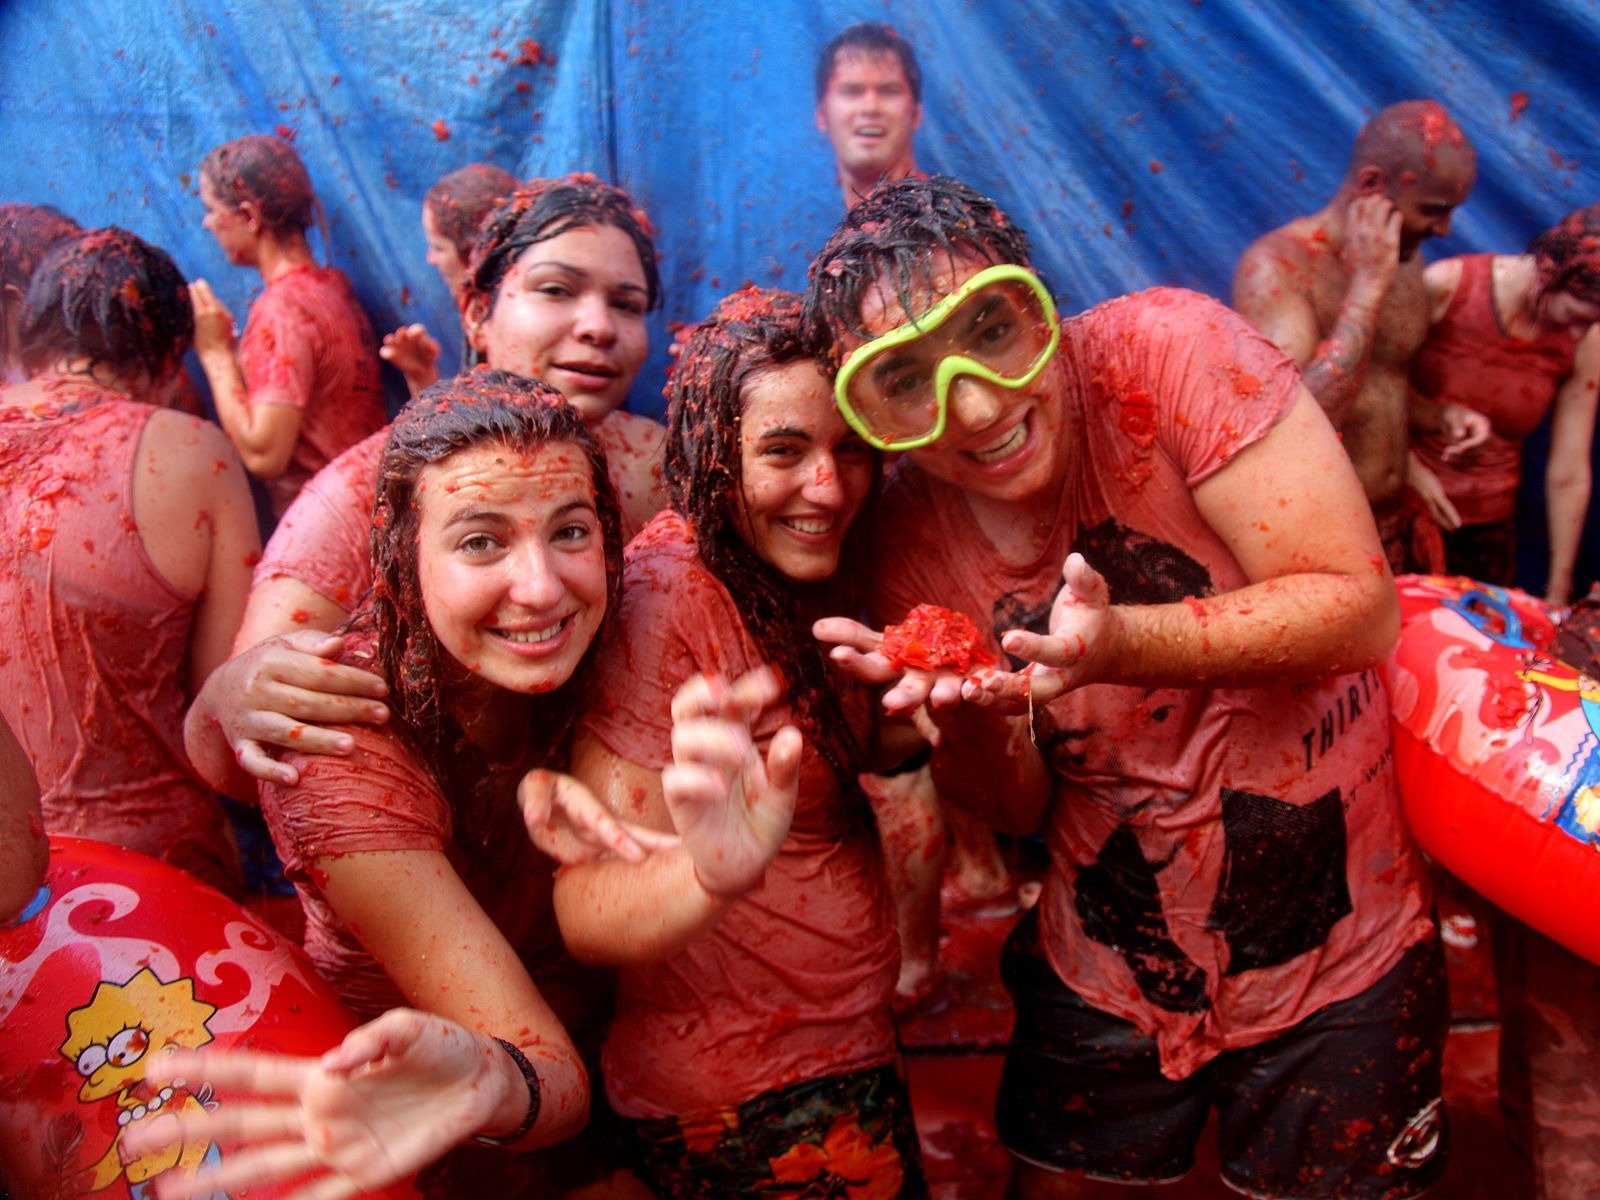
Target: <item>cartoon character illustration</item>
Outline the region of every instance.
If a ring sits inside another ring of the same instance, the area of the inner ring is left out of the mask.
[[[220,1152],[214,1143],[182,1143],[155,1153],[127,1156],[122,1147],[122,1131],[136,1122],[167,1112],[181,1112],[205,1105],[205,1095],[196,1095],[178,1082],[158,1089],[144,1081],[147,1058],[173,1047],[199,1048],[213,1040],[207,1024],[217,1008],[195,998],[193,980],[184,978],[165,984],[146,966],[122,984],[101,981],[89,1003],[67,1013],[68,1036],[58,1048],[85,1079],[77,1098],[86,1103],[115,1096],[119,1133],[104,1155],[85,1172],[84,1191],[98,1192],[125,1176],[131,1196],[138,1200],[154,1195],[150,1180],[175,1167],[191,1170],[220,1162]],[[213,1193],[214,1200],[227,1200],[221,1193]]]
[[[1459,614],[1481,633],[1493,641],[1524,653],[1523,666],[1516,671],[1517,679],[1552,690],[1576,693],[1594,741],[1584,738],[1569,760],[1572,766],[1570,784],[1552,816],[1559,827],[1582,842],[1600,846],[1600,683],[1581,673],[1575,676],[1542,669],[1549,661],[1525,630],[1523,618],[1504,589],[1486,584],[1466,592],[1456,599],[1443,599],[1443,605]]]

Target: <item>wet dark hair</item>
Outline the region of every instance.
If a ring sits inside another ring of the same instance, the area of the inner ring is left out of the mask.
[[[785,681],[807,736],[844,780],[860,772],[864,748],[846,720],[839,696],[845,688],[810,631],[814,616],[857,611],[859,597],[849,594],[854,580],[864,577],[864,546],[881,474],[881,463],[874,461],[871,489],[847,536],[840,565],[833,579],[818,585],[799,584],[762,560],[740,535],[734,521],[736,507],[743,504],[741,434],[745,389],[752,379],[773,368],[813,360],[803,335],[801,297],[791,292],[748,287],[724,299],[714,312],[687,335],[665,390],[669,402],[664,475],[673,507],[692,527],[701,560],[730,593],[749,632],[767,663],[786,664]]]
[[[898,57],[915,102],[921,104],[922,76],[913,48],[893,27],[882,23],[865,21],[850,26],[833,38],[823,50],[815,70],[815,90],[818,103],[823,99],[841,54],[853,52],[875,55],[891,53]]]
[[[83,232],[77,222],[51,206],[16,203],[0,204],[0,286],[11,286],[24,293],[33,273],[44,256],[59,242]]]
[[[871,336],[860,321],[863,296],[882,278],[891,281],[897,300],[908,313],[914,310],[919,294],[933,289],[936,274],[954,257],[966,257],[992,265],[1006,263],[1032,268],[1028,238],[991,200],[964,183],[941,175],[927,178],[905,178],[880,184],[849,212],[810,265],[805,303],[807,339],[830,364],[838,366],[837,337],[846,332],[865,339]]]
[[[81,227],[74,220],[50,206],[19,203],[0,204],[0,318],[11,303],[6,294],[6,289],[16,289],[18,310],[34,272],[47,253],[60,242],[81,232]],[[15,351],[9,344],[7,322],[0,319],[0,364],[8,362]]]
[[[37,267],[28,286],[19,333],[22,364],[30,375],[64,357],[86,357],[91,368],[104,365],[123,375],[142,369],[152,383],[164,381],[176,371],[193,338],[194,321],[185,279],[170,256],[125,229],[110,227],[82,234],[57,244]]]
[[[397,732],[430,771],[455,808],[458,839],[471,846],[487,815],[491,784],[486,755],[467,738],[444,702],[453,660],[434,632],[425,612],[419,575],[417,482],[423,468],[480,445],[499,444],[523,453],[553,441],[575,444],[588,461],[605,551],[608,608],[596,637],[571,678],[553,693],[532,697],[533,711],[524,742],[528,767],[561,761],[573,726],[586,707],[598,651],[609,634],[619,602],[622,572],[621,518],[604,455],[581,416],[558,391],[541,382],[508,372],[482,367],[430,386],[407,404],[390,427],[380,463],[372,533],[373,591],[346,627],[371,630],[376,648],[376,669],[389,683],[388,700]]]
[[[1551,279],[1541,288],[1542,293],[1564,292],[1582,300],[1600,303],[1600,202],[1574,210],[1555,225],[1535,237],[1527,248],[1541,265],[1548,264],[1552,271]]]
[[[199,168],[220,201],[237,210],[246,201],[255,203],[264,229],[274,233],[289,229],[305,232],[317,217],[318,205],[307,170],[291,143],[275,135],[247,135],[216,147],[204,156]]]
[[[423,199],[437,234],[454,244],[464,264],[469,257],[473,243],[487,215],[499,202],[517,189],[519,180],[509,172],[493,163],[479,162],[466,165],[441,177],[429,189]]]
[[[650,220],[625,192],[589,174],[571,174],[563,178],[532,180],[501,201],[485,219],[472,248],[462,297],[463,317],[492,313],[499,285],[529,247],[577,228],[593,226],[615,226],[630,237],[638,253],[647,289],[647,309],[655,309],[661,303],[661,285]]]

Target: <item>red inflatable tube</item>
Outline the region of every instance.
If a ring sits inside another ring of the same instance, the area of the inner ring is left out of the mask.
[[[1497,906],[1584,957],[1600,962],[1600,684],[1556,660],[1549,650],[1557,622],[1545,604],[1521,592],[1450,577],[1410,576],[1398,578],[1403,632],[1386,666],[1400,792],[1412,831],[1426,853]]]
[[[164,1112],[230,1103],[198,1079],[158,1089],[144,1082],[144,1063],[168,1046],[240,1048],[313,1055],[333,1046],[355,1025],[297,949],[234,902],[174,868],[114,846],[70,837],[50,837],[51,860],[44,888],[14,924],[0,926],[0,1176],[15,1196],[136,1200],[153,1195],[150,1182],[177,1165],[193,1166],[226,1158],[234,1147],[207,1142],[123,1161],[118,1142],[125,1127]],[[278,1196],[289,1190],[252,1186],[250,1197]],[[382,1193],[397,1198],[417,1195],[409,1186]]]

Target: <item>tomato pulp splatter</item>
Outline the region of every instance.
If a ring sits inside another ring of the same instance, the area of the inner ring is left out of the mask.
[[[909,612],[903,623],[885,628],[880,651],[897,668],[915,667],[923,669],[950,668],[965,672],[975,665],[993,665],[998,659],[984,644],[975,623],[965,614],[930,604],[919,604]]]

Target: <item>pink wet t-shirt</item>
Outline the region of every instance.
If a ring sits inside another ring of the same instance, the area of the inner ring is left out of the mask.
[[[278,577],[296,580],[347,611],[357,606],[372,584],[370,539],[378,469],[387,433],[387,426],[351,447],[309,481],[282,517],[267,544],[253,575],[254,584]],[[639,465],[632,460],[653,441],[659,441],[661,426],[646,419],[618,413],[590,429],[606,454],[614,488],[633,505],[623,504],[623,536],[625,541],[639,530],[628,515],[648,507],[651,494],[638,487]],[[643,426],[656,432],[653,438]]]
[[[1155,1036],[1165,1074],[1185,1077],[1220,1051],[1264,1041],[1327,1004],[1364,991],[1430,930],[1416,853],[1401,822],[1392,769],[1386,697],[1374,671],[1309,684],[1244,688],[1153,688],[1095,685],[1071,692],[1038,715],[1037,736],[1059,779],[1044,830],[1052,860],[1041,903],[1042,942],[1057,973],[1080,997]],[[1015,626],[1044,632],[1066,554],[1076,549],[1107,578],[1113,604],[1164,603],[1230,591],[1248,583],[1246,573],[1198,512],[1191,491],[1282,420],[1295,398],[1298,376],[1292,364],[1233,312],[1192,292],[1158,289],[1112,301],[1064,322],[1060,357],[1066,376],[1073,472],[1058,504],[1038,515],[1054,529],[1053,541],[1034,563],[1006,562],[982,534],[960,492],[903,461],[885,499],[874,615],[886,624],[924,600],[965,612],[994,637]]]
[[[888,1004],[898,971],[898,940],[881,858],[864,803],[808,742],[803,760],[798,808],[788,838],[762,884],[733,904],[715,927],[666,962],[621,970],[617,1013],[602,1054],[607,1091],[618,1113],[638,1118],[704,1114],[792,1083],[879,1066],[894,1058],[895,1040]],[[621,758],[657,770],[671,761],[671,698],[679,686],[698,671],[736,678],[763,662],[724,587],[703,566],[683,519],[669,510],[656,517],[628,549],[620,636],[604,660],[601,696],[584,725]],[[786,703],[764,714],[755,731],[763,753],[776,730],[796,718]],[[871,719],[865,693],[850,687],[845,708],[862,729]]]
[[[238,891],[238,861],[216,796],[192,771],[183,748],[182,726],[188,682],[185,667],[197,600],[178,593],[151,561],[133,518],[133,482],[141,436],[155,409],[89,384],[53,387],[53,402],[27,409],[0,404],[0,600],[8,634],[0,648],[0,710],[27,752],[40,784],[45,824],[50,831],[115,843],[169,862],[224,890]]]
[[[281,516],[303,484],[341,452],[383,426],[387,419],[382,397],[376,344],[369,322],[344,275],[334,268],[306,265],[271,282],[252,305],[237,353],[251,404],[284,404],[302,410],[298,437],[284,474],[265,482],[276,514]]]
[[[307,917],[305,948],[351,1012],[365,1019],[407,1001],[323,896],[314,860],[357,852],[431,851],[444,854],[482,908],[517,952],[542,993],[576,1037],[601,1009],[594,1001],[594,972],[573,962],[561,942],[552,903],[554,864],[530,844],[516,804],[508,799],[489,816],[479,834],[464,846],[455,836],[456,815],[434,779],[391,729],[352,724],[341,728],[356,740],[350,756],[288,755],[302,776],[298,786],[261,785],[261,805],[288,878],[295,886]],[[370,634],[352,634],[340,662],[373,670]],[[395,905],[403,909],[405,897],[396,895]]]
[[[1485,524],[1513,517],[1521,471],[1521,444],[1547,414],[1563,381],[1572,369],[1578,339],[1565,330],[1546,331],[1530,341],[1506,335],[1492,299],[1493,254],[1463,256],[1461,278],[1443,317],[1433,327],[1413,363],[1412,378],[1419,391],[1436,402],[1455,402],[1489,417],[1492,434],[1469,462],[1460,463],[1444,457],[1444,442],[1437,433],[1417,436],[1413,446],[1422,462],[1435,473],[1465,524]]]

